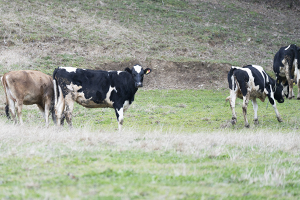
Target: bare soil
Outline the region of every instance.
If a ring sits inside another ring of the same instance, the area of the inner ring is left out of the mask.
[[[129,61],[120,63],[106,63],[102,64],[95,69],[110,70],[123,70],[127,67],[131,67],[136,64],[140,64],[144,68],[148,67],[152,69],[152,73],[144,77],[144,88],[147,89],[209,89],[224,88],[228,86],[227,79],[227,74],[230,69],[231,65],[229,64],[222,64],[203,62],[173,62],[169,61],[157,60],[146,61],[142,63],[136,60]]]

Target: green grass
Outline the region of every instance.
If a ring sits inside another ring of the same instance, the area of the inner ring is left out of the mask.
[[[1,175],[7,178],[2,178],[1,190],[1,197],[5,198],[7,194],[14,193],[10,198],[20,199],[23,198],[42,198],[48,195],[51,199],[62,197],[91,199],[104,198],[113,199],[128,198],[133,199],[170,198],[197,199],[202,197],[209,198],[213,198],[238,199],[244,196],[246,199],[285,198],[292,199],[299,195],[297,179],[287,177],[290,183],[284,186],[276,185],[265,186],[261,187],[258,183],[252,183],[245,177],[248,173],[255,177],[264,176],[266,165],[262,164],[257,166],[248,165],[249,159],[244,159],[237,163],[228,161],[228,157],[221,158],[214,158],[196,159],[189,156],[183,156],[176,153],[146,153],[138,151],[113,152],[109,151],[102,151],[100,152],[89,152],[79,153],[74,156],[67,156],[63,158],[51,158],[50,163],[44,163],[43,159],[35,156],[27,159],[25,164],[22,158],[14,158],[7,160],[3,160],[6,164],[2,167],[6,173]],[[282,163],[277,165],[274,169],[270,169],[271,173],[275,170],[286,169],[295,167],[295,165],[290,163]],[[22,166],[7,170],[8,164]],[[259,161],[259,159],[254,159],[254,161]],[[12,188],[10,191],[6,188]]]
[[[229,96],[229,89],[211,90],[144,90],[140,89],[135,96],[135,100],[124,116],[124,129],[129,130],[133,129],[142,131],[147,130],[159,130],[166,131],[170,130],[186,132],[196,132],[200,130],[210,131],[227,129],[232,130],[244,129],[244,121],[242,109],[242,100],[237,98],[236,106],[236,110],[238,121],[236,125],[232,126],[230,122],[232,115],[229,103],[224,100]],[[247,116],[251,130],[268,129],[274,129],[284,131],[284,132],[297,130],[299,127],[298,118],[300,107],[297,108],[298,101],[294,100],[287,100],[282,104],[276,104],[280,114],[284,121],[281,123],[277,122],[276,116],[273,108],[266,97],[265,103],[258,100],[258,116],[260,124],[255,126],[253,122],[254,117],[253,113],[252,103],[249,101]],[[114,109],[108,108],[95,108],[91,109],[75,104],[75,108],[73,114],[73,126],[80,128],[88,127],[92,130],[108,130],[110,131],[117,130],[118,127]],[[39,110],[34,106],[29,107],[25,106],[23,110],[24,118],[28,123],[32,123],[32,117],[43,120]],[[297,92],[295,87],[295,95]]]
[[[282,104],[278,104],[278,109],[285,122],[278,123],[271,105],[266,108],[267,102],[259,102],[259,114],[260,123],[257,127],[252,123],[253,113],[251,103],[248,108],[250,129],[245,128],[242,116],[241,100],[237,101],[238,124],[234,127],[230,124],[231,114],[229,103],[224,102],[229,90],[139,90],[133,104],[125,115],[124,132],[117,133],[117,123],[113,109],[87,109],[77,105],[75,108],[73,121],[74,129],[57,129],[51,125],[49,129],[42,128],[43,120],[37,108],[24,105],[24,118],[27,125],[23,127],[12,126],[3,116],[1,121],[0,148],[0,198],[7,199],[111,199],[215,199],[267,199],[271,198],[282,199],[296,199],[300,197],[299,189],[298,141],[300,141],[298,130],[299,108],[295,108],[299,101],[287,100]]]

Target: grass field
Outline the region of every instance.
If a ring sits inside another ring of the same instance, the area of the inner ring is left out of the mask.
[[[288,100],[283,104],[278,104],[278,108],[284,120],[281,124],[277,122],[273,108],[265,102],[259,102],[259,113],[260,125],[256,126],[250,122],[250,129],[245,128],[242,116],[241,100],[237,102],[238,124],[233,128],[230,123],[231,116],[229,103],[224,103],[228,93],[227,90],[214,91],[210,90],[140,90],[136,96],[136,100],[126,113],[123,133],[119,133],[113,109],[88,109],[76,106],[73,119],[74,127],[71,131],[66,127],[61,129],[51,126],[47,129],[43,127],[43,120],[35,107],[28,106],[24,108],[24,118],[27,124],[23,127],[14,126],[3,117],[0,121],[1,128],[0,141],[1,155],[0,190],[0,198],[5,199],[273,199],[296,199],[300,197],[299,188],[299,148],[300,137],[298,133],[299,125],[297,121],[299,117],[296,100]],[[250,103],[248,120],[252,123],[253,111]]]

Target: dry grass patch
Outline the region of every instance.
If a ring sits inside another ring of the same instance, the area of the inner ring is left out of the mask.
[[[44,128],[32,126],[14,126],[0,121],[0,151],[1,163],[0,183],[2,187],[0,197],[29,198],[84,198],[106,197],[115,198],[138,198],[142,196],[152,199],[195,198],[199,196],[219,198],[242,197],[246,195],[252,198],[281,197],[294,197],[298,195],[297,184],[299,167],[298,160],[300,136],[296,132],[284,133],[261,130],[254,133],[248,130],[236,131],[224,131],[189,133],[171,130],[167,131],[153,130],[146,131],[126,130],[122,133],[109,131],[91,131],[88,126],[70,130],[56,127]]]
[[[0,135],[1,144],[2,148],[6,146],[1,152],[2,156],[14,149],[22,147],[28,150],[24,151],[18,151],[18,154],[25,154],[32,151],[32,149],[41,150],[43,146],[54,145],[64,146],[77,151],[87,150],[98,151],[102,149],[121,150],[142,150],[147,152],[152,151],[171,151],[180,152],[187,155],[192,155],[198,157],[205,157],[207,156],[216,157],[223,154],[228,154],[231,160],[236,160],[243,157],[243,152],[249,150],[258,153],[274,152],[279,151],[285,152],[289,154],[295,154],[299,153],[300,147],[300,136],[296,131],[287,133],[275,132],[268,130],[259,130],[255,132],[247,130],[235,131],[230,130],[224,131],[207,132],[203,131],[196,133],[182,133],[172,130],[165,132],[158,130],[139,132],[128,129],[122,132],[100,131],[91,131],[88,127],[71,129],[54,127],[47,128],[28,126],[16,126],[0,121],[1,130]]]

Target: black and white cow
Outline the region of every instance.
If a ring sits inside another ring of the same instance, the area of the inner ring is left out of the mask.
[[[228,80],[230,92],[230,96],[225,99],[230,100],[230,104],[232,112],[232,119],[231,123],[234,125],[237,121],[237,117],[235,111],[235,102],[237,97],[243,99],[243,104],[242,106],[245,124],[245,127],[249,128],[249,124],[247,118],[247,107],[250,99],[252,101],[254,112],[254,123],[257,124],[259,123],[257,114],[258,106],[256,100],[258,97],[263,103],[267,96],[274,109],[279,122],[283,122],[277,109],[275,100],[282,104],[284,101],[282,94],[283,86],[278,84],[276,87],[276,82],[265,72],[261,66],[253,65],[249,65],[242,67],[238,67],[232,66],[228,74]]]
[[[60,123],[64,111],[66,119],[70,127],[72,126],[72,114],[75,101],[81,105],[88,108],[102,108],[107,107],[114,108],[118,122],[119,130],[121,130],[124,118],[123,114],[134,100],[134,96],[138,89],[138,88],[143,86],[143,77],[151,72],[151,68],[144,69],[139,65],[135,65],[132,69],[126,68],[125,71],[108,71],[84,69],[69,67],[58,67],[53,73],[53,78],[55,90],[55,107],[57,122]]]
[[[284,86],[284,92],[286,96],[290,99],[294,97],[293,90],[293,81],[295,74],[297,78],[296,82],[297,82],[298,87],[298,92],[297,99],[300,100],[300,70],[299,72],[300,66],[300,48],[293,44],[290,45],[286,47],[281,47],[274,57],[273,68],[274,73],[275,71],[277,81],[275,82],[278,84],[282,83]]]

